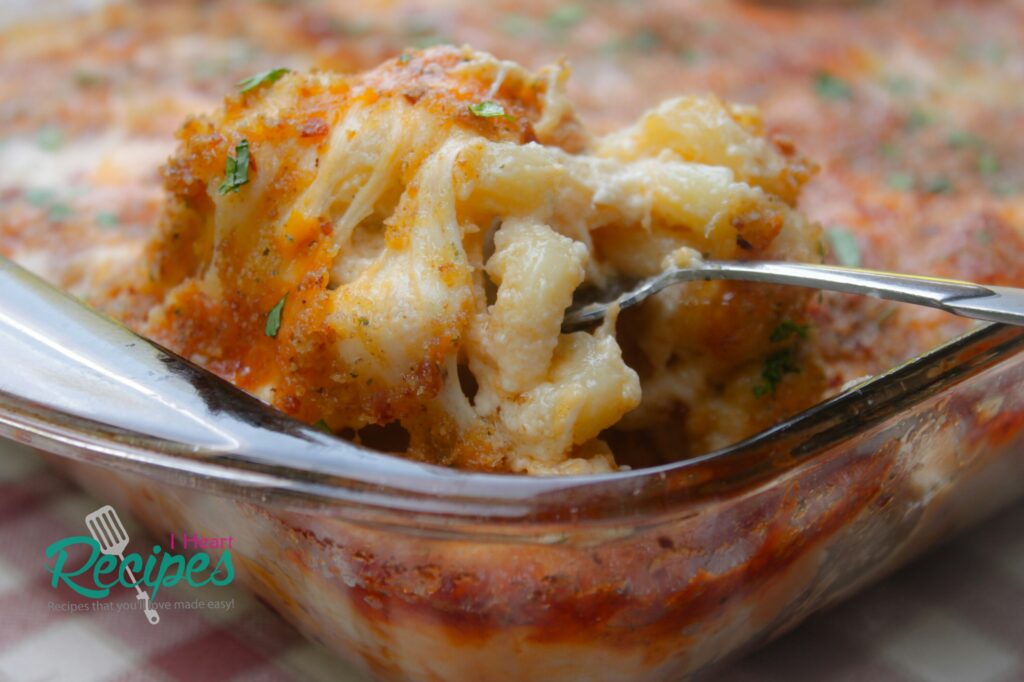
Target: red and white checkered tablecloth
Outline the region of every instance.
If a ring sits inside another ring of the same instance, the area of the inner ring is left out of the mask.
[[[55,538],[83,534],[83,517],[101,505],[43,466],[36,456],[19,446],[0,440],[0,679],[21,682],[56,680],[91,681],[172,680],[321,681],[363,682],[365,678],[319,646],[307,641],[260,603],[235,586],[179,590],[162,587],[158,602],[204,603],[202,608],[178,608],[164,614],[158,632],[148,627],[141,612],[118,612],[116,605],[135,606],[131,592],[104,601],[111,609],[95,610],[93,600],[71,598],[66,590],[56,597],[45,568],[45,549]],[[710,677],[729,682],[873,681],[886,682],[1024,682],[1024,503],[1009,510],[836,609],[820,614],[783,639]],[[132,519],[122,516],[130,536],[143,534]],[[67,604],[80,604],[84,610],[70,613]]]

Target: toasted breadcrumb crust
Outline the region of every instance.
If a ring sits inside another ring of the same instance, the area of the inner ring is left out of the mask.
[[[405,54],[361,75],[297,74],[227,98],[219,112],[189,119],[179,133],[181,146],[164,170],[168,200],[138,289],[153,305],[142,325],[143,332],[302,420],[323,423],[361,442],[430,462],[474,469],[546,474],[607,472],[619,466],[607,437],[627,448],[634,431],[663,432],[703,450],[737,440],[820,395],[820,372],[799,343],[791,346],[805,370],[784,376],[768,401],[757,390],[767,357],[780,349],[768,340],[777,326],[799,315],[808,295],[800,290],[713,282],[680,286],[595,332],[560,333],[562,316],[578,290],[655,274],[667,256],[687,247],[709,258],[819,259],[819,229],[792,208],[798,191],[812,170],[791,148],[765,138],[756,110],[730,106],[712,97],[672,99],[618,133],[595,139],[581,126],[563,90],[569,70],[561,63],[535,73],[468,48],[439,47]],[[221,191],[226,165],[241,143],[249,146],[248,180],[236,191]],[[266,334],[267,315],[281,303],[280,326]]]

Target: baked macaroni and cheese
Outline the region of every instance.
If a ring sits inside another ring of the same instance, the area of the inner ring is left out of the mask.
[[[736,441],[822,394],[803,322],[806,291],[708,281],[679,287],[591,332],[561,333],[562,319],[576,292],[653,275],[671,259],[694,253],[709,259],[821,259],[820,230],[792,207],[810,168],[789,143],[764,137],[757,111],[706,97],[669,100],[621,131],[595,138],[581,125],[563,89],[569,72],[562,64],[534,72],[467,48],[441,47],[405,53],[360,76],[267,72],[247,81],[214,115],[190,118],[179,134],[181,146],[164,170],[168,200],[133,294],[153,303],[136,322],[139,330],[293,415],[373,446],[448,466],[539,474],[606,472],[622,464],[611,441],[627,450],[635,430],[657,433],[697,453]],[[781,371],[766,376],[765,362],[782,354]]]
[[[534,473],[593,473],[684,458],[731,444],[837,391],[847,382],[885,369],[963,330],[965,322],[931,311],[755,284],[715,282],[677,286],[590,333],[561,334],[558,321],[573,296],[591,296],[659,270],[667,257],[822,260],[1014,285],[1020,278],[1014,196],[980,204],[950,185],[946,169],[962,156],[976,157],[993,187],[1014,177],[987,141],[965,132],[972,112],[953,108],[939,125],[916,90],[895,80],[914,65],[896,53],[885,66],[844,53],[825,59],[812,39],[771,43],[786,62],[816,64],[815,71],[786,70],[737,52],[734,43],[755,46],[777,12],[742,4],[703,7],[700,21],[729,28],[691,34],[685,55],[667,52],[683,38],[661,29],[675,9],[594,5],[563,27],[565,7],[552,9],[545,30],[515,34],[490,11],[459,7],[450,34],[536,64],[566,50],[583,72],[572,78],[561,64],[532,73],[506,61],[455,47],[400,50],[440,32],[444,11],[411,16],[407,36],[399,9],[360,8],[368,29],[357,33],[346,8],[246,5],[243,23],[232,22],[233,3],[200,6],[157,3],[146,9],[120,4],[78,19],[8,30],[2,50],[5,139],[0,147],[0,250],[50,280],[300,419],[377,449],[454,467]],[[885,165],[914,164],[897,150],[934,137],[950,141],[928,149],[936,173],[904,188],[907,173],[877,171],[872,149],[884,151]],[[857,12],[856,29],[902,45],[885,16]],[[772,124],[765,129],[756,110],[685,92],[710,90],[764,102]],[[792,134],[826,166],[808,193],[799,191],[813,172],[784,134]],[[249,74],[215,113],[183,120],[209,110],[243,74]],[[32,82],[55,81],[55,89],[26,100]],[[822,35],[838,36],[824,13],[814,19]],[[971,16],[990,30],[1006,23],[980,12]],[[600,43],[614,25],[633,38]],[[527,3],[520,24],[547,11]],[[167,162],[174,127],[180,128],[178,149]],[[892,87],[883,103],[872,78]],[[853,117],[855,103],[874,115]]]

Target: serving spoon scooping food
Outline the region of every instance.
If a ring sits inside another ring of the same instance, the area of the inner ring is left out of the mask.
[[[184,485],[265,500],[269,490],[295,508],[330,502],[418,512],[438,509],[437,496],[443,493],[460,514],[521,516],[526,500],[547,496],[561,500],[576,483],[572,477],[520,477],[454,470],[398,457],[385,457],[289,417],[217,376],[89,308],[0,255],[0,435],[73,458],[147,476],[160,475]],[[913,296],[896,297],[891,279],[869,285],[855,277],[857,286],[841,290],[869,293],[885,290],[887,296],[976,313],[984,318],[1020,323],[1024,308],[1021,290],[919,278]],[[733,272],[746,272],[745,277],[775,281],[780,267],[790,274],[787,283],[820,286],[813,274],[823,268],[793,264],[735,263]],[[724,264],[705,263],[700,268],[665,272],[643,292],[631,292],[635,302],[672,282],[725,276]],[[992,335],[975,335],[944,355],[962,363],[991,351]],[[939,381],[934,374],[916,369],[900,380],[900,396],[920,381]],[[812,428],[831,429],[837,422],[825,420]],[[609,307],[604,303],[590,319],[599,319]],[[850,269],[825,268],[849,277]],[[923,359],[924,367],[934,367],[935,357]],[[877,393],[875,410],[888,393]],[[713,457],[735,455],[726,448]]]
[[[737,280],[790,285],[863,295],[937,308],[963,317],[1024,326],[1024,289],[982,285],[961,281],[878,271],[851,267],[772,261],[694,261],[684,266],[668,268],[659,274],[642,281],[610,301],[593,303],[576,303],[568,309],[562,325],[564,331],[578,330],[601,322],[613,305],[625,309],[636,305],[669,286],[688,281]]]

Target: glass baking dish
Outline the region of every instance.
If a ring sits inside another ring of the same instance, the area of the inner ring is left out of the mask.
[[[250,451],[130,432],[0,391],[0,434],[34,446],[99,499],[139,518],[157,537],[183,529],[213,537],[230,536],[238,577],[302,631],[381,680],[676,680],[708,669],[795,626],[805,617],[884,575],[937,541],[990,513],[1024,491],[1024,328],[986,325],[730,448],[678,463],[608,475],[542,478],[458,472],[342,445],[329,471],[301,451],[275,449],[272,431]]]

